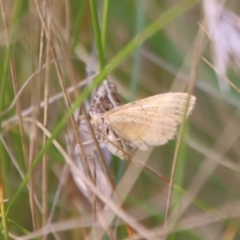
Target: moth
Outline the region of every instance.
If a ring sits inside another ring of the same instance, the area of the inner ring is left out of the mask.
[[[147,150],[151,146],[158,146],[166,143],[175,137],[179,125],[183,120],[185,111],[187,116],[190,114],[194,106],[196,99],[195,97],[186,93],[168,93],[152,96],[147,98],[123,105],[118,94],[116,84],[105,79],[97,91],[90,108],[88,112],[91,118],[90,122],[93,127],[96,137],[99,142],[104,142],[111,153],[122,159],[129,159],[127,152],[131,149],[138,148],[141,150]]]

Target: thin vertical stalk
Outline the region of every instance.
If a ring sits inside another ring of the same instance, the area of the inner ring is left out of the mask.
[[[135,98],[138,80],[139,78],[139,73],[141,69],[141,46],[139,46],[136,50],[133,55],[133,64],[131,78],[131,87],[130,85],[131,90],[130,101],[133,101]],[[144,11],[146,2],[145,0],[141,0],[137,2],[137,11],[135,25],[135,33],[137,34],[142,31],[142,30],[144,26]]]
[[[186,122],[186,114],[188,107],[190,96],[189,94],[189,97],[186,105],[185,112],[183,118],[183,122],[182,122],[179,130],[179,134],[177,140],[176,148],[175,149],[173,161],[171,174],[169,187],[166,212],[165,217],[164,229],[166,230],[165,235],[166,238],[168,234],[167,232],[168,218],[170,214],[173,190],[174,183],[177,166],[178,161],[179,157],[180,149],[182,142],[183,139]],[[187,91],[190,95],[193,91],[196,81],[196,79],[200,61],[201,60],[200,53],[201,53],[203,49],[204,31],[200,28],[199,34],[196,41],[196,46],[194,52],[193,60],[187,88]]]
[[[73,29],[71,45],[71,52],[74,52],[76,46],[78,41],[79,41],[79,31],[83,18],[84,12],[86,8],[86,6],[87,0],[81,0],[83,1],[79,1],[79,12],[78,12],[76,21],[73,23],[75,24]]]
[[[43,228],[47,223],[48,215],[48,191],[47,166],[47,155],[45,154],[43,155],[42,164],[42,216],[42,224]],[[49,84],[50,62],[50,45],[49,41],[47,41],[46,52],[46,67],[45,74],[44,95],[44,110],[43,123],[46,128],[47,128],[48,123],[49,101]],[[49,7],[50,4],[47,5],[47,1],[45,0],[43,2],[43,13],[45,18],[45,20],[47,15],[49,12],[49,20],[47,23],[48,30],[50,37],[51,35],[51,7]],[[41,41],[42,45],[44,44],[45,36],[44,28],[42,25],[41,34]],[[45,144],[47,137],[45,133],[43,135],[43,145]],[[40,57],[39,60],[39,70],[42,66],[42,62]],[[42,49],[40,46],[40,54],[42,54],[43,47]],[[46,239],[46,236],[44,234],[43,239]],[[47,13],[47,8],[49,10]]]
[[[108,21],[109,5],[109,0],[104,0],[103,14],[102,25],[102,36],[101,34],[102,48],[104,52],[106,44],[107,26]]]
[[[0,211],[1,217],[3,228],[4,239],[7,240],[9,239],[8,230],[7,220],[7,216],[5,211],[4,196],[4,192],[2,178],[2,174],[0,170]],[[1,143],[1,148],[3,148],[2,144]],[[1,155],[0,157],[2,157]]]
[[[91,12],[93,24],[93,27],[95,36],[95,40],[98,54],[98,58],[99,62],[100,71],[103,70],[104,66],[105,66],[105,62],[104,58],[102,42],[101,37],[101,33],[100,29],[98,16],[97,11],[96,1],[94,0],[89,0],[90,2]]]

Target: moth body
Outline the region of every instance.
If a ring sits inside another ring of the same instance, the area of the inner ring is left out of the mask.
[[[96,137],[99,142],[104,142],[104,144],[108,147],[109,151],[118,156],[122,159],[128,159],[128,155],[123,152],[122,150],[123,148],[126,152],[127,151],[129,150],[127,146],[131,144],[126,143],[128,142],[124,143],[121,138],[120,139],[113,129],[106,123],[102,114],[91,114],[91,120],[90,122],[93,127],[95,134]]]

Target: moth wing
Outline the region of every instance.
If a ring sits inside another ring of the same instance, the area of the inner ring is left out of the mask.
[[[118,106],[122,105],[119,95],[117,91],[117,87],[115,83],[111,82],[106,79],[107,80],[104,80],[102,84],[98,89],[92,103],[90,108],[89,111],[90,116],[103,114],[103,113],[108,111]]]
[[[105,122],[123,139],[131,142],[142,150],[146,150],[149,145],[157,146],[165,144],[169,140],[173,139],[176,134],[178,125],[181,123],[187,103],[188,95],[183,93],[168,93],[155,96],[118,107],[107,112],[104,115]],[[188,115],[194,106],[195,100],[195,96],[190,96],[187,113]]]
[[[142,117],[142,112],[136,112],[137,115],[133,116],[130,114],[122,114],[123,119],[114,119],[111,115],[111,119],[107,121],[110,127],[117,133],[119,137],[132,143],[142,150],[146,150],[150,144],[151,145],[156,146],[165,144],[167,141],[172,139],[176,134],[177,130],[178,122],[159,114],[149,114]],[[141,117],[141,119],[136,119],[137,117]],[[151,121],[148,119],[151,118]]]
[[[153,96],[143,99],[130,103],[120,106],[111,110],[106,113],[106,115],[113,114],[114,112],[118,112],[120,110],[133,112],[134,111],[139,111],[139,107],[140,108],[145,111],[149,111],[157,113],[166,114],[170,116],[178,114],[183,114],[186,108],[187,102],[188,104],[188,108],[187,115],[189,115],[193,108],[196,100],[196,97],[188,94],[186,93],[164,93],[166,94],[161,94]]]

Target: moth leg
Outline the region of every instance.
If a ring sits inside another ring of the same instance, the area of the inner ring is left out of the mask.
[[[112,142],[119,141],[121,141],[121,138],[117,138],[117,139],[112,140]]]
[[[92,140],[90,140],[88,141],[83,142],[83,145],[86,146],[91,144],[95,142]]]
[[[79,121],[80,126],[81,125],[85,125],[86,123],[86,117],[83,115],[81,115],[78,117]],[[83,122],[83,123],[82,124],[82,122]]]

